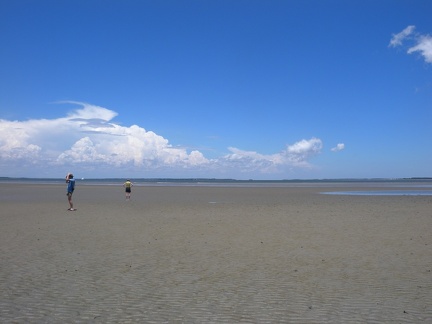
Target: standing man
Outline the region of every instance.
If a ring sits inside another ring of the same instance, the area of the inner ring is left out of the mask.
[[[68,210],[70,211],[74,211],[77,210],[73,208],[72,195],[74,191],[75,185],[75,179],[73,178],[73,174],[69,173],[68,173],[66,177],[67,189],[67,194],[68,200],[70,207]]]
[[[124,182],[123,187],[125,187],[125,190],[126,200],[130,200],[131,196],[131,188],[133,185],[133,184],[128,178],[125,183]]]

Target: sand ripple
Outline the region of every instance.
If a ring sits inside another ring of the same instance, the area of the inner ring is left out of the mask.
[[[342,198],[309,194],[306,201],[299,196],[263,203],[256,197],[257,203],[230,202],[228,196],[212,196],[192,204],[173,203],[159,204],[133,202],[120,206],[121,202],[100,204],[84,201],[73,215],[64,211],[52,212],[53,204],[32,204],[33,213],[29,216],[27,206],[7,205],[8,216],[2,216],[0,282],[0,315],[2,323],[75,323],[374,323],[432,323],[432,236],[429,231],[432,225],[429,201],[422,197],[386,198],[366,197]]]

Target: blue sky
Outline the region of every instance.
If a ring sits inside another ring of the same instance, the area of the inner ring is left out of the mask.
[[[284,179],[405,177],[432,176],[432,2],[428,0],[333,1],[315,0],[281,1],[247,0],[194,0],[190,1],[92,0],[0,1],[0,176],[63,177],[68,171],[80,178],[117,177],[197,177],[251,179]]]

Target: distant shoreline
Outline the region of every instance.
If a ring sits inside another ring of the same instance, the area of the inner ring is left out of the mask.
[[[426,177],[416,177],[414,178],[378,178],[356,179],[294,179],[272,180],[247,180],[227,179],[205,178],[132,178],[131,179],[135,186],[202,186],[217,187],[221,186],[234,187],[328,187],[332,186],[341,187],[353,186],[358,187],[368,187],[372,186],[392,188],[393,187],[432,187],[432,178]],[[57,185],[64,184],[64,178],[52,178],[0,177],[0,184],[16,184]],[[112,186],[121,185],[125,182],[125,178],[76,178],[78,186],[87,185]]]
[[[402,181],[421,180],[432,181],[432,177],[411,177],[407,178],[334,178],[312,179],[244,179],[222,178],[135,178],[136,180],[150,182],[173,182],[171,181],[180,182],[195,182],[199,181],[212,182],[360,182],[369,181],[373,182],[380,181]],[[63,178],[35,177],[10,177],[0,176],[0,181],[9,180],[30,180],[35,181],[50,180],[54,181],[59,179],[63,180]],[[122,181],[127,178],[79,178],[76,180],[97,181],[115,180]]]

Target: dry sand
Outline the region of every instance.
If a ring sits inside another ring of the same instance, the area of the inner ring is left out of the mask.
[[[340,196],[318,194],[323,188],[139,187],[134,186],[131,201],[126,203],[122,186],[78,186],[73,197],[77,211],[69,212],[64,186],[50,185],[0,184],[0,234],[1,257],[0,280],[0,319],[2,323],[127,323],[131,322],[152,323],[432,323],[432,196]]]

